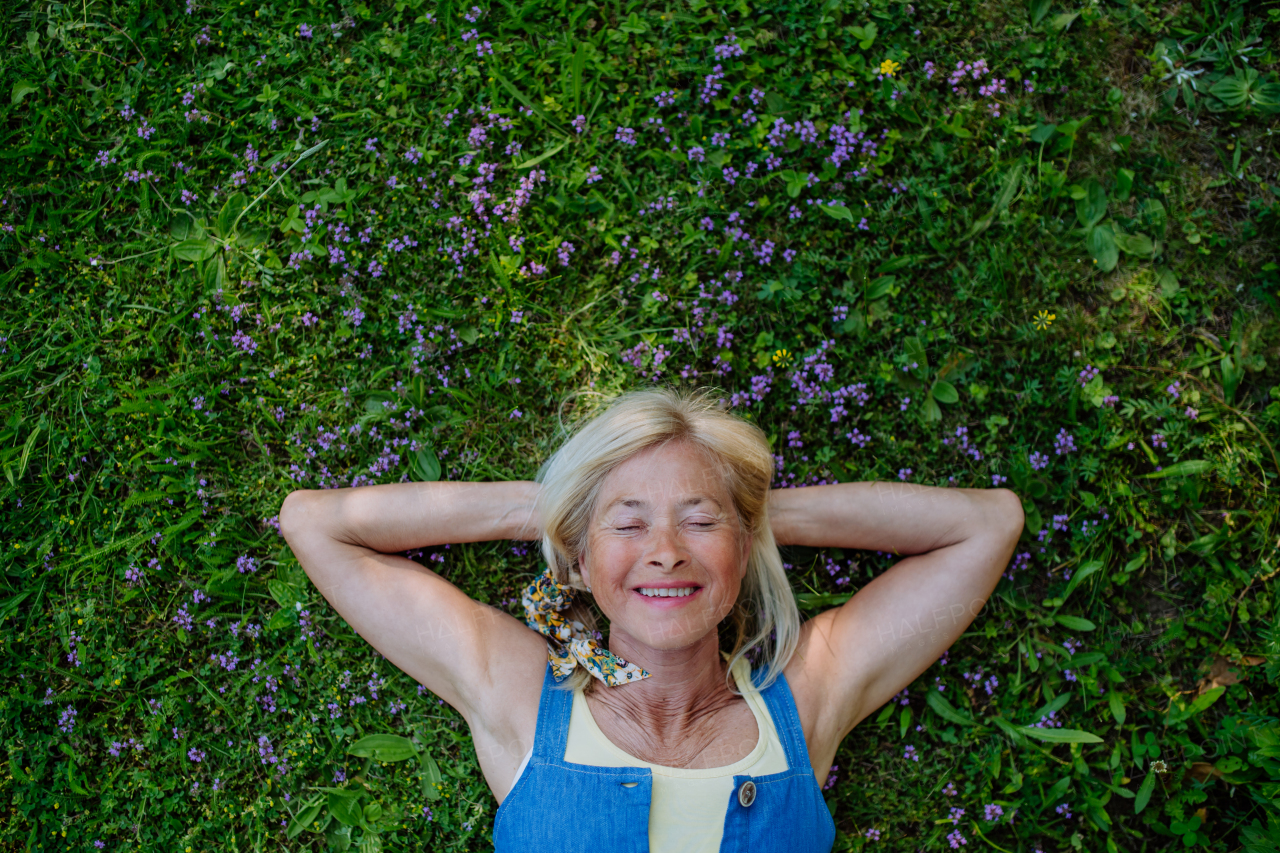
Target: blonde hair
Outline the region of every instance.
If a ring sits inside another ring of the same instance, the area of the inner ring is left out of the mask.
[[[763,655],[766,671],[760,689],[773,683],[792,657],[798,643],[800,615],[770,526],[768,500],[774,462],[766,436],[756,425],[723,410],[709,389],[683,393],[669,388],[624,393],[573,433],[539,471],[539,512],[544,528],[542,552],[557,581],[579,591],[565,616],[582,623],[588,634],[596,632],[596,619],[577,565],[585,553],[590,524],[604,479],[618,466],[642,451],[673,441],[687,441],[721,464],[742,531],[751,537],[751,549],[738,600],[719,628],[720,651],[729,653],[725,679],[731,692],[736,692],[730,673],[738,660],[758,649]],[[590,689],[596,679],[581,666],[559,687]]]

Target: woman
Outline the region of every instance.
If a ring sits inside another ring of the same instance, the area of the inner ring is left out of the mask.
[[[820,792],[839,744],[857,723],[924,672],[970,624],[997,583],[1024,525],[1020,501],[1010,490],[949,489],[867,482],[770,491],[774,460],[761,430],[718,408],[710,397],[656,390],[626,394],[569,439],[543,468],[537,483],[413,483],[289,494],[280,513],[281,528],[303,567],[335,609],[384,656],[459,711],[470,726],[482,771],[500,806],[493,833],[498,850],[599,851],[831,850],[836,830]],[[524,593],[525,623],[474,600],[437,574],[394,553],[441,543],[540,538],[548,569]],[[801,624],[776,544],[910,553],[845,603]],[[588,599],[610,620],[607,646],[597,642]]]

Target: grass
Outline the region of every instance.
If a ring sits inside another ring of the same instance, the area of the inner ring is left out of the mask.
[[[671,4],[215,2],[134,3],[18,3],[4,11],[0,228],[0,549],[3,661],[0,841],[10,850],[489,849],[495,809],[461,717],[383,661],[324,604],[279,537],[274,518],[288,490],[422,479],[530,478],[569,424],[610,394],[651,382],[712,385],[772,437],[783,484],[874,479],[1016,489],[1027,508],[1027,534],[989,606],[941,663],[848,736],[827,794],[842,850],[1280,850],[1280,638],[1277,634],[1278,228],[1276,3],[1255,3],[887,3]],[[510,542],[417,551],[414,555],[477,598],[517,612],[518,590],[540,569],[534,551]],[[835,604],[892,563],[886,555],[795,550],[785,554],[804,612]]]

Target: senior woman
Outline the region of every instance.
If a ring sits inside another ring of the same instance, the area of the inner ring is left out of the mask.
[[[774,460],[760,428],[719,408],[708,395],[654,390],[625,394],[569,438],[542,468],[538,482],[410,483],[289,494],[280,513],[283,533],[307,573],[338,612],[385,657],[458,710],[470,726],[481,769],[499,805],[493,838],[499,851],[830,851],[836,831],[820,790],[843,737],[937,660],[972,621],[999,580],[1024,525],[1020,501],[1012,492],[863,482],[770,491]],[[496,539],[540,539],[547,570],[524,591],[525,622],[474,600],[432,570],[394,554],[410,549]],[[777,549],[779,544],[881,550],[907,556],[843,604],[802,623]],[[607,643],[599,643],[590,601],[608,618]]]

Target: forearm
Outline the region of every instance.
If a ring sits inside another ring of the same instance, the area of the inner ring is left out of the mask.
[[[531,540],[541,537],[536,508],[538,484],[525,481],[485,483],[469,482],[401,483],[357,488],[295,491],[287,497],[281,509],[280,522],[286,538],[315,532],[348,544],[357,545],[386,554],[443,544],[509,539]]]
[[[905,555],[923,553],[947,546],[992,529],[1012,530],[1021,526],[1022,514],[1018,500],[1009,490],[941,488],[890,482],[860,482],[772,491],[770,499],[771,526],[779,544],[886,551]]]

